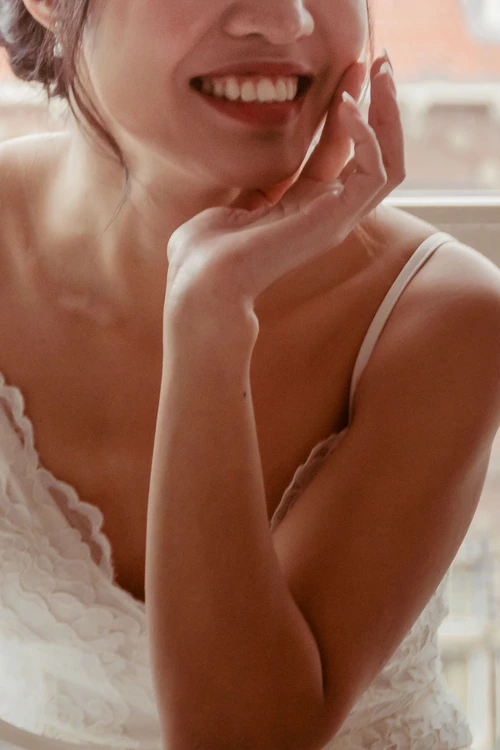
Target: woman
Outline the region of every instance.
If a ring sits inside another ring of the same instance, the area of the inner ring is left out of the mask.
[[[1,535],[1,748],[129,747],[179,750],[242,748],[460,748],[473,742],[467,720],[441,675],[436,630],[444,617],[446,573],[468,529],[480,495],[500,412],[499,366],[500,274],[483,256],[430,225],[380,203],[404,177],[402,131],[388,55],[362,61],[370,42],[370,16],[364,0],[147,0],[123,3],[82,0],[2,0],[2,35],[14,71],[71,103],[67,131],[12,140],[1,147]],[[372,80],[368,123],[356,106],[366,77]]]

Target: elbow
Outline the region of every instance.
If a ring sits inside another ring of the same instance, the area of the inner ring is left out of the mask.
[[[312,736],[307,732],[303,734],[298,734],[289,728],[284,734],[276,731],[266,732],[253,728],[250,734],[243,726],[237,734],[226,734],[223,730],[215,736],[213,735],[189,733],[189,737],[166,738],[162,743],[163,750],[322,750],[333,737],[329,736],[325,739],[318,739],[317,735]],[[289,722],[293,725],[293,717],[289,717]]]
[[[207,673],[207,680],[200,678],[195,686],[191,683],[174,698],[170,692],[170,709],[160,713],[164,741],[163,746],[169,750],[270,750],[321,750],[335,734],[326,706],[323,669],[318,649],[312,639],[300,641],[300,648],[291,648],[291,638],[283,638],[281,633],[277,643],[273,643],[266,653],[254,655],[236,668],[234,663],[228,664],[228,669]],[[274,660],[269,659],[269,653],[273,654]]]
[[[310,702],[302,700],[297,704],[287,702],[282,691],[277,690],[269,698],[264,709],[248,703],[246,709],[237,707],[238,699],[234,700],[234,706],[227,702],[223,711],[213,707],[205,716],[205,722],[190,722],[175,726],[171,725],[168,730],[163,732],[162,748],[171,750],[322,750],[334,734],[325,730],[324,715],[316,703],[312,707]]]

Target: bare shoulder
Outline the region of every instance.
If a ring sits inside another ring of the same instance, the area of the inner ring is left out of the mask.
[[[486,316],[485,324],[489,321],[500,331],[500,269],[487,257],[472,247],[453,238],[438,249],[431,258],[431,262],[424,265],[410,285],[407,294],[402,295],[398,318],[401,322],[408,314],[413,319],[419,310],[420,325],[430,323],[439,327],[442,320],[460,320],[464,315],[470,318]]]
[[[449,379],[449,367],[459,362],[460,377],[466,383],[473,384],[479,378],[483,385],[485,394],[490,391],[492,401],[498,392],[497,376],[500,366],[500,269],[479,251],[452,238],[435,251],[414,277],[398,300],[381,334],[360,379],[355,398],[356,405],[377,402],[389,372],[399,370],[401,382],[426,382],[430,390],[433,386],[432,381],[435,376],[444,384]],[[435,373],[426,380],[424,373]]]
[[[472,372],[482,371],[485,385],[500,368],[500,269],[479,251],[452,237],[435,251],[413,277],[399,297],[383,328],[357,384],[354,399],[354,407],[378,399],[388,372],[407,363],[407,375],[417,380],[423,372],[446,362],[468,358]],[[410,249],[404,249],[401,268],[424,239],[441,230],[422,221],[420,226],[399,212],[390,218],[397,242],[406,233],[411,237]]]
[[[487,295],[500,296],[500,268],[483,254],[474,248],[461,242],[457,238],[453,238],[440,247],[435,257],[434,261],[422,275],[422,290],[415,285],[416,290],[422,292],[429,283],[429,291],[434,291],[437,286],[449,294],[465,300],[476,297],[479,293],[480,297]]]
[[[320,658],[324,696],[321,716],[312,732],[319,748],[334,737],[340,730],[355,703],[394,654],[427,605],[451,565],[475,514],[487,472],[492,443],[500,422],[500,271],[477,251],[453,239],[438,248],[409,283],[395,305],[372,352],[355,393],[354,417],[348,431],[273,533],[274,547],[289,589],[315,637]],[[399,239],[413,232],[416,240],[416,225],[399,226]],[[363,596],[353,596],[362,580]]]
[[[0,143],[0,188],[3,197],[7,198],[9,193],[13,189],[23,189],[24,194],[30,186],[36,184],[37,178],[41,177],[49,162],[47,158],[58,146],[65,134],[61,132],[52,132],[48,133],[36,133],[8,139]]]
[[[412,322],[429,324],[431,318],[438,319],[436,312],[452,308],[458,311],[468,306],[491,302],[495,305],[500,303],[500,268],[479,251],[450,235],[450,239],[442,244],[428,259],[404,290],[387,322],[386,329],[396,330],[400,327],[407,332],[407,328]],[[401,253],[404,259],[409,259],[419,244],[441,229],[397,209],[390,208],[388,214],[390,224],[393,232],[390,239],[393,244],[401,243],[410,247]]]
[[[47,181],[50,177],[51,167],[65,133],[56,133],[32,134],[11,139],[0,143],[0,267],[1,275],[4,285],[11,278],[19,263],[24,250],[30,246],[30,233],[33,226],[39,220],[41,201]]]
[[[20,188],[24,195],[29,195],[41,185],[41,181],[48,176],[54,163],[61,151],[61,147],[67,142],[68,134],[64,131],[52,131],[48,132],[30,134],[8,139],[0,143],[0,190],[2,190],[2,197],[8,197],[9,190],[16,189],[16,194]]]

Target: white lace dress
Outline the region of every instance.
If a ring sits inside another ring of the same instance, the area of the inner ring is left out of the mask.
[[[139,748],[143,750],[162,750],[159,721],[150,669],[145,606],[114,582],[110,543],[101,531],[103,520],[100,510],[78,498],[75,491],[40,465],[34,442],[33,426],[25,412],[23,396],[17,387],[7,384],[0,372],[0,750],[69,750],[75,742],[79,748]],[[446,615],[446,576],[402,643],[352,709],[340,732],[326,747],[330,750],[457,750],[471,745],[472,737],[466,717],[443,679],[436,631]],[[305,463],[298,468],[270,524],[274,528],[311,480],[325,456],[337,446],[349,427],[315,446]],[[412,263],[395,283],[407,282],[447,235],[436,235],[419,248]],[[352,379],[351,402],[356,383],[382,326],[371,327]],[[385,320],[390,311],[382,311]]]

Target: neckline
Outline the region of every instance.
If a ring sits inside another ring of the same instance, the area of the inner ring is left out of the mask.
[[[7,398],[7,402],[11,408],[13,413],[12,429],[19,435],[19,430],[24,444],[22,451],[29,469],[35,477],[41,479],[49,497],[52,505],[60,514],[69,528],[74,529],[79,534],[81,542],[87,549],[89,554],[89,562],[92,566],[106,581],[113,589],[122,594],[143,612],[145,612],[145,603],[119,584],[116,579],[116,573],[113,563],[113,552],[112,545],[107,535],[102,529],[105,520],[102,512],[98,506],[82,499],[76,489],[69,483],[56,477],[53,472],[44,466],[37,451],[34,426],[27,412],[25,398],[20,388],[13,384],[7,383],[5,376],[0,370],[0,397],[3,391],[12,395],[13,399]],[[84,540],[80,530],[72,525],[53,497],[50,488],[58,489],[64,497],[67,508],[75,511],[90,523],[92,530],[91,537],[99,547],[102,555],[100,563],[94,559],[89,542]]]
[[[43,485],[46,489],[52,505],[61,515],[68,527],[77,531],[82,544],[87,548],[89,555],[89,564],[103,576],[110,587],[118,593],[122,594],[145,614],[145,603],[119,584],[116,578],[116,571],[113,564],[113,549],[110,539],[102,529],[105,519],[101,509],[95,504],[82,499],[74,486],[56,477],[54,473],[43,465],[36,447],[36,437],[33,423],[27,412],[25,399],[20,387],[7,382],[4,374],[0,370],[0,397],[3,391],[12,395],[13,399],[7,398],[7,402],[12,409],[13,415],[12,429],[17,432],[16,427],[20,430],[24,445],[23,454],[30,470],[35,477],[44,477]],[[269,522],[269,527],[271,531],[286,514],[289,509],[290,501],[297,498],[292,495],[304,471],[320,456],[323,449],[331,444],[349,428],[345,427],[341,432],[333,432],[313,446],[304,462],[297,467],[290,482],[287,486]],[[65,507],[76,512],[90,523],[92,530],[91,538],[99,547],[103,557],[99,563],[93,557],[90,543],[84,540],[80,530],[71,523],[50,492],[51,486],[60,491],[65,498]]]
[[[63,480],[58,479],[53,473],[42,464],[36,446],[34,426],[27,413],[25,400],[22,392],[18,386],[7,383],[4,375],[0,370],[0,395],[3,389],[14,395],[14,427],[20,428],[25,444],[24,454],[28,464],[35,476],[42,475],[48,480],[47,484],[60,490],[68,502],[67,508],[74,510],[89,521],[93,530],[92,537],[99,546],[102,553],[101,563],[97,563],[93,558],[90,544],[84,540],[79,529],[71,525],[67,517],[59,507],[48,489],[48,493],[53,506],[61,515],[69,528],[74,529],[79,533],[81,542],[88,549],[90,565],[104,577],[109,586],[145,614],[145,603],[119,584],[116,579],[116,573],[113,563],[113,548],[108,536],[102,529],[105,520],[102,512],[98,506],[82,499],[74,487]],[[357,372],[364,349],[365,343],[376,321],[377,312],[360,349],[354,368],[350,388],[348,425],[338,432],[334,431],[313,446],[304,462],[299,465],[284,492],[269,522],[271,532],[284,517],[300,493],[299,481],[306,470],[321,457],[322,451],[326,448],[325,458],[337,441],[349,428],[351,420],[352,399],[361,372]],[[437,231],[425,239],[414,251],[385,296],[380,309],[412,265],[422,261],[419,256],[429,247],[429,255],[451,236],[441,231]]]

